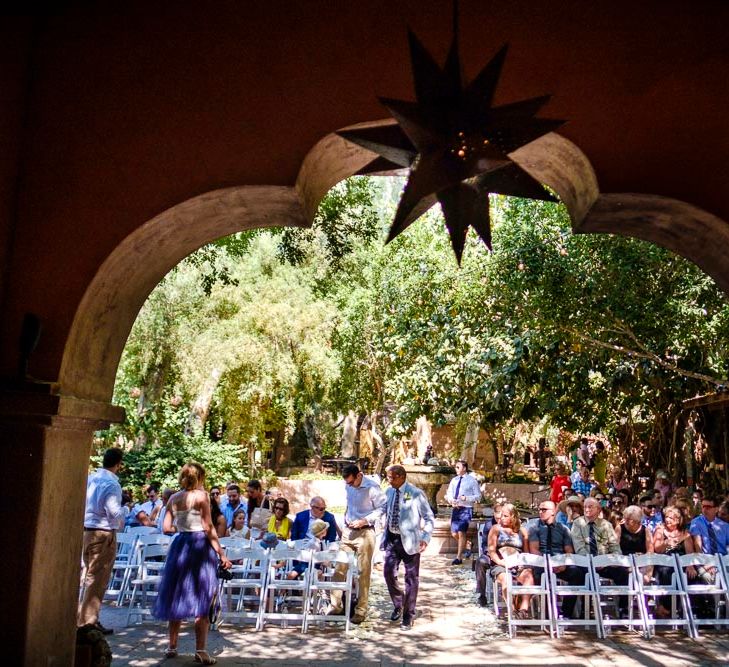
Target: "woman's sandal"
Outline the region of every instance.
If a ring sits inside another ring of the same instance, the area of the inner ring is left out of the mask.
[[[210,656],[206,650],[197,650],[195,654],[195,662],[200,663],[204,665],[212,665],[217,663],[216,659]]]
[[[517,619],[522,620],[528,620],[530,616],[529,611],[526,609],[519,609],[517,610],[516,611],[516,615]]]
[[[178,656],[178,651],[176,648],[168,647],[165,652],[165,658],[174,658]]]

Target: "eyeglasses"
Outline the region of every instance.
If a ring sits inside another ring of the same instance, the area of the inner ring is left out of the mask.
[[[537,511],[541,512],[545,512],[551,509],[552,508],[546,507],[541,507],[537,509],[539,510]]]
[[[703,508],[701,509],[715,509],[715,505],[711,504],[706,504],[702,503],[701,507]]]
[[[326,510],[326,506],[320,506],[310,505],[311,509],[315,509],[320,511],[324,511]]]

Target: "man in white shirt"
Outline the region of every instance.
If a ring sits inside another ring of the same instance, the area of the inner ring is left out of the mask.
[[[451,535],[457,542],[457,556],[452,562],[453,566],[462,564],[462,559],[467,533],[472,516],[473,505],[481,498],[481,491],[477,479],[469,474],[468,463],[464,460],[458,460],[455,465],[457,474],[449,484],[445,499],[452,507],[451,524]]]
[[[362,623],[367,613],[372,561],[375,545],[375,525],[385,511],[386,503],[385,496],[377,483],[363,475],[356,464],[350,464],[343,467],[342,476],[346,485],[347,506],[344,518],[345,527],[342,532],[341,549],[356,553],[359,572],[359,595],[352,622],[356,624]],[[334,614],[343,613],[342,591],[331,591],[331,605],[327,613]],[[346,577],[346,565],[338,564],[334,576],[334,581],[343,581]]]
[[[84,523],[83,550],[83,561],[86,569],[84,581],[84,596],[79,606],[77,623],[79,627],[89,624],[94,625],[104,634],[109,634],[114,631],[103,627],[99,621],[99,612],[116,555],[116,531],[123,527],[129,509],[121,505],[122,493],[117,475],[122,467],[123,451],[117,448],[111,448],[106,451],[103,458],[103,467],[88,477]]]
[[[151,483],[146,489],[147,500],[141,503],[136,504],[131,512],[132,516],[130,523],[133,526],[155,526],[158,514],[163,505],[163,501],[159,498],[158,487]]]

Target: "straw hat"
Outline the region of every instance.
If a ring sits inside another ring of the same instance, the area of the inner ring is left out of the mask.
[[[312,523],[311,528],[311,533],[315,536],[324,530],[328,530],[330,526],[329,523],[321,519],[317,519]]]

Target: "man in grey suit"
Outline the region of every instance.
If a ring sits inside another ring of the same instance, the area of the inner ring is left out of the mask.
[[[393,465],[387,468],[387,477],[390,487],[386,493],[387,523],[381,546],[386,552],[384,568],[384,576],[394,607],[390,620],[394,622],[401,619],[401,629],[408,630],[412,628],[419,584],[420,553],[426,549],[434,527],[434,516],[423,491],[407,482],[405,469],[399,465]],[[405,590],[401,588],[398,582],[398,572],[401,561],[405,567]]]

